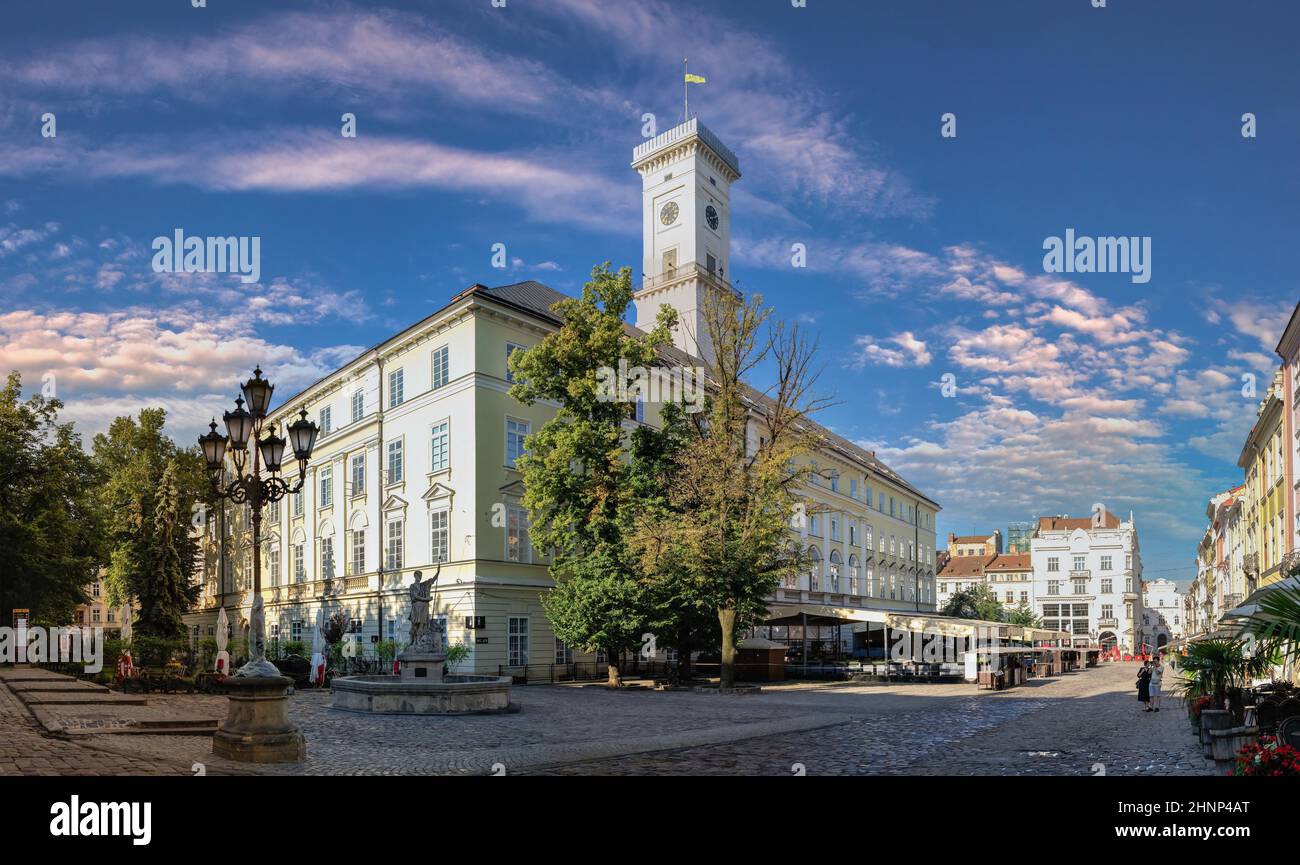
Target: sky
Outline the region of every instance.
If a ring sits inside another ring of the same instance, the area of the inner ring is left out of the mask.
[[[0,370],[19,369],[28,389],[52,388],[86,437],[146,405],[166,406],[173,435],[186,442],[237,396],[236,385],[259,362],[286,396],[443,305],[464,286],[534,279],[575,294],[600,261],[640,268],[640,180],[628,165],[650,113],[661,132],[682,120],[682,58],[708,83],[692,88],[691,110],[738,155],[744,176],[733,189],[731,278],[818,339],[822,394],[837,401],[817,419],[878,455],[942,506],[940,534],[982,532],[1045,514],[1087,515],[1095,501],[1136,518],[1147,578],[1191,579],[1208,497],[1241,481],[1236,460],[1277,360],[1273,350],[1300,292],[1291,257],[1300,223],[1300,112],[1293,46],[1300,10],[1291,0],[1231,4],[1205,0],[1007,0],[1000,2],[789,0],[507,0],[309,2],[52,0],[0,10]],[[223,273],[155,273],[152,241],[175,233],[260,237],[260,281]],[[1125,273],[1047,273],[1044,241],[1075,234],[1150,238],[1149,282]],[[356,116],[356,138],[340,134],[344,113]],[[806,268],[791,264],[794,243],[807,247]],[[506,267],[493,267],[493,245],[506,245]],[[1242,136],[1244,113],[1255,115],[1255,137]],[[954,114],[956,137],[943,135],[944,114]]]

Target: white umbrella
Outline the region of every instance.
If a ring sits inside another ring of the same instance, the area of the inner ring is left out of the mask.
[[[226,649],[228,642],[229,619],[223,605],[218,614],[216,638],[218,650],[216,660],[217,670],[226,674],[230,674],[230,657]]]
[[[324,685],[324,669],[326,664],[323,652],[320,646],[321,638],[321,628],[323,624],[324,614],[323,608],[317,610],[315,626],[312,637],[311,674],[311,681],[315,684]]]
[[[123,605],[122,612],[123,610],[122,625],[120,632],[121,639],[124,643],[129,642],[131,636],[133,613],[132,606],[128,603]]]

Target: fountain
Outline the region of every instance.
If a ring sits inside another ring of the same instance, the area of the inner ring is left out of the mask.
[[[360,676],[335,679],[332,684],[332,708],[378,714],[443,715],[513,712],[510,700],[511,677],[444,675],[444,666],[447,658],[445,632],[430,619],[429,607],[440,572],[440,568],[429,581],[423,581],[421,571],[415,571],[415,581],[410,588],[411,608],[410,646],[398,656],[401,676]]]

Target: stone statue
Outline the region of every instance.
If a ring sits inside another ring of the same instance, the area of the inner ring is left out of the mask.
[[[429,608],[440,573],[441,564],[430,580],[424,582],[421,571],[415,571],[415,580],[410,588],[411,611],[410,616],[411,625],[408,652],[423,652],[432,653],[441,649],[441,641],[432,624]]]

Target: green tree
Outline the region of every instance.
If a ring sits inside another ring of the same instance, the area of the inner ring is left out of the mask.
[[[625,543],[625,532],[637,508],[626,423],[630,407],[609,391],[610,375],[620,375],[620,360],[629,368],[648,368],[656,364],[658,348],[668,344],[675,315],[663,310],[652,333],[638,337],[623,322],[633,295],[630,268],[613,273],[608,263],[595,268],[580,298],[565,298],[552,308],[563,321],[561,327],[532,348],[511,354],[510,367],[516,380],[510,394],[529,406],[542,399],[558,404],[558,413],[527,440],[527,453],[520,461],[533,546],[551,555],[550,574],[557,585],[543,597],[544,608],[558,638],[582,651],[605,651],[611,684],[620,684],[619,657],[640,647],[642,635],[664,624],[653,588]]]
[[[1006,615],[1006,621],[1011,624],[1028,627],[1042,627],[1041,619],[1035,615],[1032,608],[1024,603],[1022,603],[1013,610],[1009,611]]]
[[[104,552],[101,512],[93,493],[102,481],[71,423],[58,423],[61,401],[35,393],[23,401],[20,374],[12,372],[0,392],[0,613],[6,626],[12,608],[30,608],[34,620],[69,623],[75,605],[88,601],[84,587],[95,580]]]
[[[733,686],[736,633],[762,621],[766,614],[766,600],[784,577],[798,572],[802,554],[791,541],[791,520],[801,502],[796,489],[808,472],[798,461],[818,445],[820,437],[809,417],[826,403],[809,395],[818,375],[811,367],[816,348],[805,341],[797,329],[769,321],[770,311],[757,296],[747,302],[729,293],[718,293],[705,302],[705,320],[712,356],[707,369],[710,392],[704,411],[686,416],[684,440],[667,481],[667,506],[643,518],[634,542],[648,572],[675,575],[672,583],[686,606],[710,610],[716,618],[721,650],[721,686]],[[746,376],[766,362],[775,370],[775,383],[768,394],[759,393],[745,383]]]
[[[1005,620],[1004,609],[994,593],[987,585],[978,584],[970,589],[954,593],[940,613],[945,616],[994,622],[1001,622]]]
[[[95,460],[106,479],[99,496],[108,522],[109,563],[105,579],[109,603],[117,604],[131,599],[136,605],[136,630],[143,636],[170,639],[184,635],[181,617],[197,600],[201,589],[194,579],[197,547],[190,530],[194,505],[207,495],[201,458],[195,449],[181,450],[164,434],[165,410],[144,408],[138,418],[118,417],[106,433],[95,436],[93,451]]]

